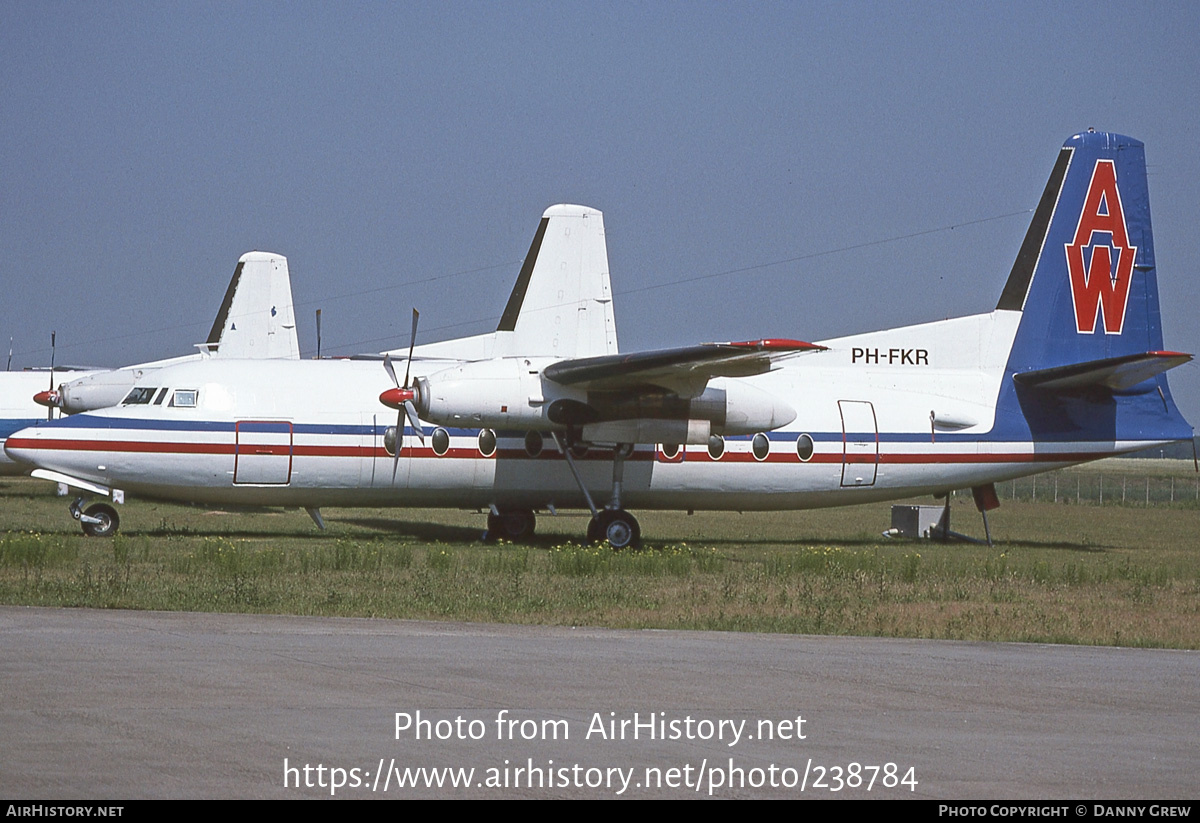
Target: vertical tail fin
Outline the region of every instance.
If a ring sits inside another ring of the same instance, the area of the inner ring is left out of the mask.
[[[1191,437],[1191,431],[1171,400],[1164,370],[1191,358],[1164,351],[1143,143],[1118,134],[1090,132],[1074,135],[1064,143],[996,310],[1022,312],[1000,396],[1000,411],[1019,412],[1034,435],[1074,440],[1165,440]]]
[[[617,353],[617,345],[603,216],[600,211],[577,205],[557,205],[545,210],[496,332],[511,332],[509,350],[514,354],[571,358]]]
[[[283,255],[254,251],[245,254],[240,258],[207,340],[202,346],[210,351],[215,358],[299,359],[299,349],[287,260]]]
[[[1024,311],[1011,365],[1018,371],[1162,350],[1162,335],[1143,143],[1128,137],[1107,133],[1089,132],[1073,136],[1065,143],[997,308]]]

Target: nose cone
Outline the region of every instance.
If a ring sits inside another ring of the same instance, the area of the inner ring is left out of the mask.
[[[34,464],[34,456],[37,450],[37,439],[39,435],[38,427],[34,426],[19,430],[10,435],[4,442],[4,452],[12,460],[23,463]]]

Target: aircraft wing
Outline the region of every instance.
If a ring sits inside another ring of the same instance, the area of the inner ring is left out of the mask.
[[[826,350],[825,346],[783,338],[730,343],[712,343],[680,348],[564,360],[547,367],[543,373],[546,378],[562,385],[588,390],[611,391],[651,385],[666,388],[686,398],[700,394],[709,380],[716,377],[742,377],[764,373],[771,370],[775,361],[807,351]]]

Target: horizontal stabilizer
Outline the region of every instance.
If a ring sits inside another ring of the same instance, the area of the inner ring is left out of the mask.
[[[1192,360],[1193,355],[1165,350],[1096,360],[1075,364],[1030,371],[1014,374],[1013,378],[1019,385],[1051,391],[1066,391],[1090,388],[1104,388],[1115,391],[1128,389],[1163,372]]]
[[[765,339],[735,343],[713,343],[679,348],[567,360],[555,363],[543,370],[545,377],[560,384],[590,390],[609,391],[648,385],[662,386],[686,396],[698,395],[710,379],[717,377],[743,377],[769,372],[774,361],[802,352],[824,350],[825,346],[794,340]]]

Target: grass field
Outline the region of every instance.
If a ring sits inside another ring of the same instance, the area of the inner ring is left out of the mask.
[[[880,533],[890,525],[890,504],[801,512],[739,515],[638,512],[647,549],[624,553],[578,545],[587,521],[578,515],[540,516],[537,537],[527,546],[486,546],[478,542],[484,518],[476,513],[435,510],[336,509],[324,512],[330,529],[322,534],[301,511],[222,512],[135,500],[122,508],[122,533],[110,541],[84,537],[49,483],[15,478],[0,483],[0,601],[7,604],[419,618],[593,626],[673,628],[1200,648],[1200,509],[1194,500],[1196,477],[1177,466],[1103,466],[1058,474],[1059,503],[1048,500],[1049,476],[1042,476],[1036,499],[1021,487],[999,489],[1003,507],[989,516],[996,545],[886,540]],[[1126,504],[1110,495],[1103,506],[1064,493],[1104,476],[1108,485],[1125,478]],[[1175,476],[1176,502],[1138,502],[1127,490]],[[982,537],[982,524],[967,495],[953,500],[953,529]]]

